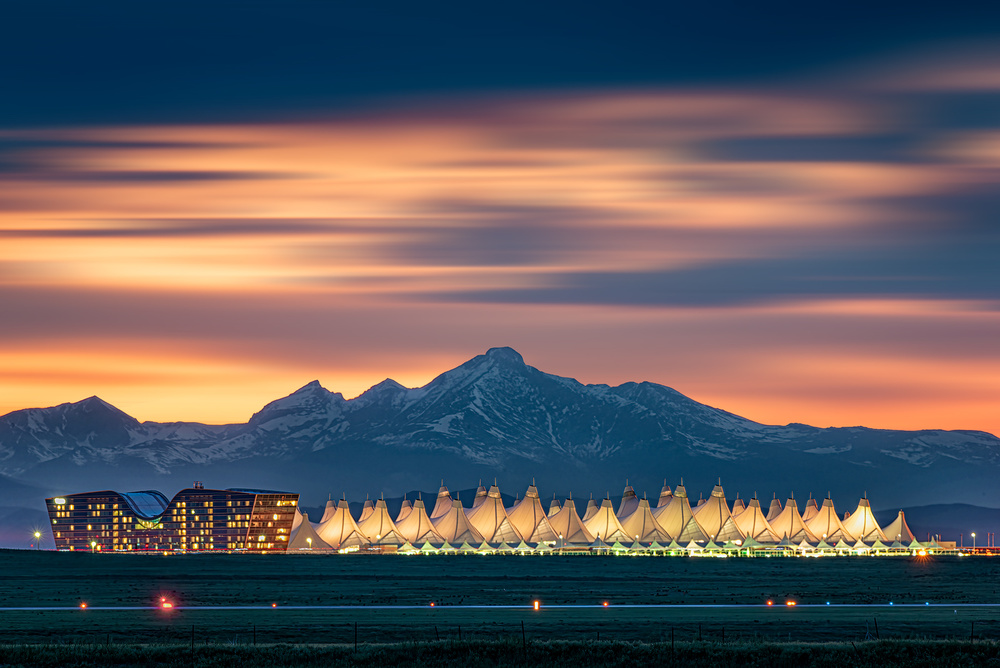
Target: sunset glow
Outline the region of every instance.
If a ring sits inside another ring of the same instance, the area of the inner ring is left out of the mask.
[[[277,117],[270,121],[81,124],[0,128],[0,309],[0,413],[99,396],[140,420],[236,422],[313,379],[351,398],[386,377],[416,387],[492,346],[512,345],[536,368],[595,384],[647,379],[760,422],[1000,431],[1000,357],[994,210],[1000,166],[1000,128],[957,129],[946,117],[970,89],[1000,93],[1000,80],[974,63],[956,57],[926,74],[897,62],[832,77],[824,87],[589,86],[555,93],[515,91],[405,100],[359,112]]]

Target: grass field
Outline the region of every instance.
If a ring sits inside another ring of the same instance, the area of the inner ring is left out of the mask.
[[[961,649],[974,638],[983,653],[1000,637],[1000,606],[1000,566],[999,559],[944,557],[930,559],[843,557],[819,559],[711,559],[628,557],[269,555],[200,555],[168,556],[2,551],[0,561],[0,643],[77,647],[168,646],[187,648],[189,662],[191,643],[207,652],[251,645],[333,645],[349,648],[379,645],[452,648],[458,643],[515,644],[551,641],[641,644],[723,645],[731,649],[779,642],[786,648],[814,642],[872,645],[865,639],[951,639]],[[162,595],[180,607],[167,612],[154,607]],[[350,606],[343,609],[296,609],[292,606]],[[65,607],[60,610],[23,610],[19,607]],[[217,606],[257,606],[250,609],[221,609]],[[793,609],[783,605],[787,599],[799,603]],[[533,600],[541,601],[540,611],[530,608]],[[18,663],[6,655],[1,664]]]

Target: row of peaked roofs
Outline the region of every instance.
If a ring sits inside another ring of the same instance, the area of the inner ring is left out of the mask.
[[[533,483],[524,496],[508,509],[504,507],[499,489],[494,483],[488,491],[481,485],[469,510],[442,485],[430,515],[421,499],[404,501],[398,516],[392,520],[384,500],[366,501],[360,518],[355,522],[346,500],[328,501],[322,520],[316,525],[297,512],[288,549],[339,550],[372,546],[517,544],[556,545],[560,547],[606,547],[615,543],[673,545],[693,547],[727,543],[795,546],[908,547],[916,541],[901,510],[894,522],[884,529],[876,522],[867,498],[861,498],[855,511],[840,518],[830,497],[820,504],[810,498],[801,514],[793,497],[783,505],[775,498],[765,513],[756,497],[745,503],[737,497],[731,508],[720,483],[707,498],[692,508],[682,481],[673,491],[665,484],[654,508],[628,485],[616,513],[609,498],[598,503],[591,499],[581,519],[571,496],[561,504],[554,498],[547,512]]]

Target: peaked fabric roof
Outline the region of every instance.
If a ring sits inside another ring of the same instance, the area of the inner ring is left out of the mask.
[[[321,523],[317,531],[318,535],[334,549],[364,545],[370,543],[360,531],[352,516],[347,501],[342,499],[338,503],[334,512],[328,520]]]
[[[469,520],[489,543],[510,542],[518,543],[524,538],[510,521],[502,502],[501,494],[497,486],[492,485],[485,498],[478,506],[474,506],[468,515]]]
[[[708,537],[694,518],[686,490],[682,482],[675,489],[671,500],[664,506],[660,506],[652,510],[653,517],[667,533],[679,543],[686,544],[692,541],[707,541]]]
[[[656,507],[665,507],[669,503],[673,496],[670,487],[666,484],[666,480],[664,480],[664,484],[658,499]]]
[[[634,512],[638,507],[638,498],[634,488],[626,483],[616,516],[621,520]]]
[[[895,520],[884,529],[883,533],[889,541],[898,541],[904,544],[908,544],[915,540],[915,536],[909,528],[905,519],[904,511],[900,510]]]
[[[400,521],[396,522],[396,527],[399,533],[408,541],[414,544],[418,543],[429,542],[441,543],[445,542],[443,537],[436,531],[432,522],[427,514],[423,501],[418,498],[413,504],[410,512]]]
[[[332,499],[328,499],[324,511],[324,513],[320,521],[320,525],[321,524],[329,520],[334,514],[337,510],[337,503],[332,501]]]
[[[599,507],[595,500],[591,497],[586,507],[584,516],[583,517],[583,521],[586,522],[594,516],[597,512]]]
[[[359,524],[365,521],[371,516],[375,509],[374,502],[367,498],[366,497],[362,510],[361,514],[358,520]]]
[[[371,513],[362,521],[358,525],[361,532],[369,541],[384,545],[401,544],[407,542],[399,532],[388,512],[384,499],[379,499],[375,503]]]
[[[627,516],[621,523],[622,527],[627,535],[640,542],[647,542],[658,541],[666,543],[670,541],[671,537],[659,524],[652,515],[648,500],[640,499],[636,510]]]
[[[396,517],[394,521],[397,525],[403,519],[412,511],[413,505],[409,500],[404,497],[400,510]]]
[[[853,536],[862,541],[867,542],[872,542],[877,539],[885,541],[887,537],[882,531],[874,517],[871,511],[869,499],[863,497],[859,502],[857,509],[847,519],[842,522],[844,529]]]
[[[558,539],[558,534],[552,528],[540,501],[539,495],[536,487],[532,484],[528,487],[524,498],[508,511],[510,521],[519,534],[530,542],[554,541]]]
[[[597,511],[590,519],[585,521],[584,523],[588,531],[593,535],[606,543],[621,540],[628,540],[628,535],[624,530],[614,512],[610,499],[603,499]]]
[[[735,517],[736,516],[744,511],[747,506],[737,493],[737,496],[733,503],[731,511],[731,515]]]
[[[769,522],[777,517],[781,513],[782,509],[782,505],[775,495],[771,502],[767,513],[765,519],[767,519]]]
[[[807,523],[817,515],[819,511],[819,507],[817,501],[811,495],[807,502],[805,508],[802,512],[802,520]]]
[[[435,530],[446,542],[451,544],[472,543],[478,544],[483,542],[483,536],[470,522],[460,500],[454,499],[448,513],[432,520]]]
[[[831,498],[827,497],[824,501],[817,514],[810,520],[806,521],[806,525],[813,534],[828,543],[833,544],[842,539],[852,543],[855,542],[855,537],[845,530],[840,520]]]
[[[778,535],[795,543],[806,541],[813,543],[818,542],[818,538],[808,529],[802,517],[799,513],[795,499],[790,496],[781,512],[774,519],[769,521],[773,531]]]
[[[732,516],[725,498],[725,494],[721,484],[715,486],[708,500],[700,506],[694,509],[693,514],[698,523],[711,540],[715,542],[737,539],[741,541],[744,537],[732,520]]]
[[[485,502],[488,495],[488,492],[485,487],[480,484],[475,495],[472,508],[473,509],[477,508]]]
[[[565,501],[559,512],[548,518],[550,525],[557,537],[561,535],[566,543],[573,544],[589,544],[594,542],[594,536],[588,531],[577,513],[574,500],[570,498]]]
[[[762,543],[777,543],[782,539],[773,529],[764,516],[758,499],[753,497],[744,511],[734,518],[739,529],[747,538]]]
[[[307,514],[303,514],[303,520],[298,528],[294,529],[291,534],[287,550],[332,550],[331,546],[317,534],[313,525],[309,522]]]
[[[435,506],[430,516],[432,520],[443,516],[451,511],[453,503],[453,500],[448,489],[443,483],[443,480],[439,490]]]
[[[301,513],[300,508],[296,506],[291,529],[294,532],[301,524],[303,520],[303,513]]]
[[[547,514],[550,518],[560,511],[560,505],[558,501],[554,497],[550,504],[549,509]]]

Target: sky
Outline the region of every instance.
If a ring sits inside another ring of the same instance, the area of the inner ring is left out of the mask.
[[[99,396],[141,420],[236,422],[314,379],[351,398],[388,376],[413,388],[493,346],[513,346],[533,367],[589,383],[658,382],[703,402],[770,424],[1000,430],[1000,35],[1000,7],[879,3],[860,8],[722,2],[706,6],[573,4],[364,3],[351,7],[326,2],[72,3],[38,1],[4,6],[0,112],[0,413]]]

